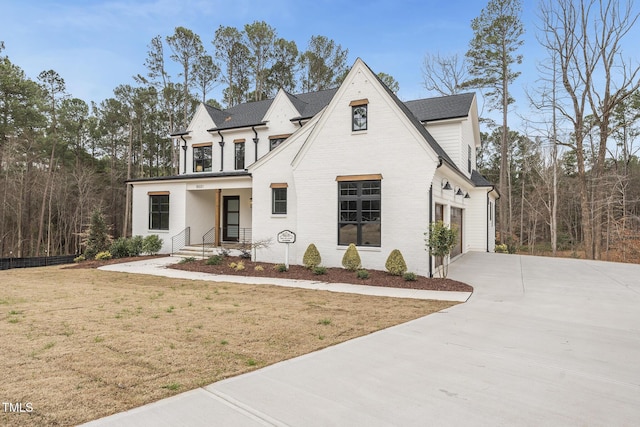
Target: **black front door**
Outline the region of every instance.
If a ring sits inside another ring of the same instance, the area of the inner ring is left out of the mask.
[[[223,203],[223,241],[239,241],[239,227],[240,209],[239,196],[224,196]]]

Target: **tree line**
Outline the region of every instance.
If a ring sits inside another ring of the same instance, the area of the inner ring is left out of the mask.
[[[640,166],[638,158],[638,142],[640,110],[640,68],[637,58],[628,58],[622,47],[634,41],[629,37],[639,18],[632,1],[604,0],[543,0],[539,2],[536,38],[547,54],[545,60],[538,65],[538,87],[528,92],[521,104],[527,104],[528,117],[523,117],[520,129],[510,128],[508,119],[515,102],[510,88],[519,76],[524,29],[521,20],[521,0],[491,0],[471,25],[474,35],[464,57],[436,53],[425,56],[423,71],[425,89],[447,96],[473,87],[483,92],[486,108],[500,112],[501,122],[486,120],[482,147],[478,154],[479,170],[498,186],[501,196],[498,203],[498,241],[507,245],[510,251],[525,250],[533,253],[548,252],[555,255],[560,251],[592,259],[607,259],[640,262]]]
[[[80,253],[87,226],[93,210],[102,210],[105,214],[113,238],[130,234],[130,193],[124,181],[138,177],[165,176],[177,173],[178,153],[169,136],[173,132],[185,128],[200,101],[220,108],[271,97],[281,88],[290,91],[315,91],[337,86],[347,73],[347,50],[323,35],[312,36],[305,51],[299,51],[295,41],[279,38],[275,29],[264,22],[254,22],[241,29],[219,26],[210,45],[214,54],[208,54],[199,36],[187,28],[179,27],[168,37],[156,36],[149,43],[144,72],[133,77],[131,82],[114,87],[113,96],[98,103],[84,101],[69,94],[63,77],[53,70],[44,70],[33,80],[4,53],[4,43],[0,42],[0,257],[18,257]],[[220,102],[207,96],[219,84],[225,85]],[[398,85],[390,76],[385,76],[390,85]]]
[[[595,259],[640,259],[640,166],[638,156],[640,67],[622,50],[639,18],[632,2],[615,0],[540,0],[535,28],[536,38],[548,56],[538,69],[538,86],[521,99],[514,99],[512,87],[519,79],[524,31],[521,0],[489,0],[478,17],[471,22],[473,36],[463,57],[432,52],[424,57],[424,87],[433,94],[447,95],[474,90],[481,94],[487,114],[481,109],[482,146],[477,154],[479,171],[496,184],[501,196],[498,202],[498,241],[513,250],[567,252]],[[0,50],[0,256],[20,256],[79,252],[83,233],[93,210],[103,209],[114,237],[130,235],[129,198],[124,181],[138,177],[176,174],[178,153],[168,134],[185,127],[200,101],[221,108],[272,97],[280,87],[290,92],[316,91],[337,86],[346,75],[348,50],[324,36],[312,36],[302,52],[294,41],[279,37],[275,29],[264,22],[255,22],[240,28],[219,26],[206,46],[198,35],[186,28],[177,27],[172,35],[154,37],[149,44],[143,72],[113,90],[113,97],[89,104],[68,94],[62,77],[52,70],[44,71],[33,81]],[[514,105],[525,105],[531,113],[516,127],[511,125]],[[382,72],[378,76],[394,91],[399,90],[396,80]],[[224,85],[220,101],[209,96],[218,85]],[[499,122],[488,119],[490,111],[499,112]]]

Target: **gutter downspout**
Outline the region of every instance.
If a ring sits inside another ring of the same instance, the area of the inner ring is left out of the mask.
[[[255,158],[255,162],[257,162],[258,158],[258,144],[259,140],[257,132],[254,125],[253,127],[252,125],[252,129],[254,133],[255,137],[253,138],[254,146]]]
[[[222,135],[220,130],[217,131],[221,139],[221,141],[219,141],[219,143],[221,150],[221,160],[220,169],[221,173],[223,171],[224,159],[224,145],[225,143],[223,135]]]
[[[187,141],[185,140],[183,135],[180,135],[180,140],[181,138],[184,143],[183,147],[182,145],[183,153],[183,174],[186,174],[187,164]]]

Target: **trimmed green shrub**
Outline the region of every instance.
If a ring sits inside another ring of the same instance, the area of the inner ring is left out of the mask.
[[[273,268],[277,271],[283,273],[283,272],[287,272],[287,268],[285,264],[275,264]]]
[[[157,235],[153,234],[151,235],[147,235],[143,240],[142,248],[142,252],[152,255],[157,254],[162,248],[163,240]]]
[[[112,254],[108,251],[103,251],[96,254],[95,259],[98,260],[108,260],[112,259]]]
[[[213,255],[207,259],[205,263],[208,265],[218,265],[222,263],[223,257],[220,255]]]
[[[78,263],[86,260],[86,258],[85,256],[81,254],[81,255],[77,256],[79,257],[74,258],[74,263]]]
[[[184,257],[186,258],[182,258],[178,263],[179,264],[184,264],[194,262],[196,261],[196,258],[194,257]]]
[[[411,272],[405,272],[403,275],[403,279],[406,281],[415,281],[417,280],[417,276],[415,273]]]
[[[390,274],[397,276],[402,276],[407,270],[406,263],[401,253],[398,249],[394,249],[390,254],[386,260],[385,267]]]
[[[129,255],[132,256],[139,256],[143,251],[144,240],[142,236],[141,235],[137,235],[128,239],[129,247]]]
[[[496,244],[494,249],[496,253],[507,253],[508,249],[506,244]]]
[[[312,242],[307,248],[303,256],[303,263],[306,268],[311,269],[320,265],[321,261],[321,256],[316,246]]]
[[[342,264],[345,269],[352,271],[356,271],[362,267],[360,257],[356,247],[353,243],[351,243],[343,256],[342,260]]]
[[[314,266],[312,270],[315,275],[322,275],[326,274],[327,270],[326,267],[320,266]]]
[[[128,239],[124,237],[121,237],[112,242],[109,251],[114,258],[122,258],[130,256],[130,243]]]
[[[358,269],[356,274],[358,279],[368,279],[369,277],[370,276],[368,271],[364,269],[360,269],[359,271]]]

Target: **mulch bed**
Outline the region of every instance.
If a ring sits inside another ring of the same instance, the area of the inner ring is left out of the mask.
[[[369,278],[365,279],[357,278],[356,273],[342,268],[326,268],[326,274],[318,275],[303,266],[297,265],[290,265],[289,270],[285,272],[279,272],[274,268],[275,264],[256,262],[238,257],[227,257],[218,265],[207,265],[204,260],[170,265],[169,268],[215,274],[280,278],[319,281],[320,282],[357,284],[373,286],[428,290],[467,292],[473,292],[473,287],[464,283],[448,279],[436,278],[429,278],[418,275],[415,281],[406,281],[400,276],[394,276],[384,271],[368,270]],[[243,261],[245,266],[243,270],[237,271],[228,265],[232,263],[237,263]],[[259,265],[263,267],[263,271],[256,271],[255,267]]]

